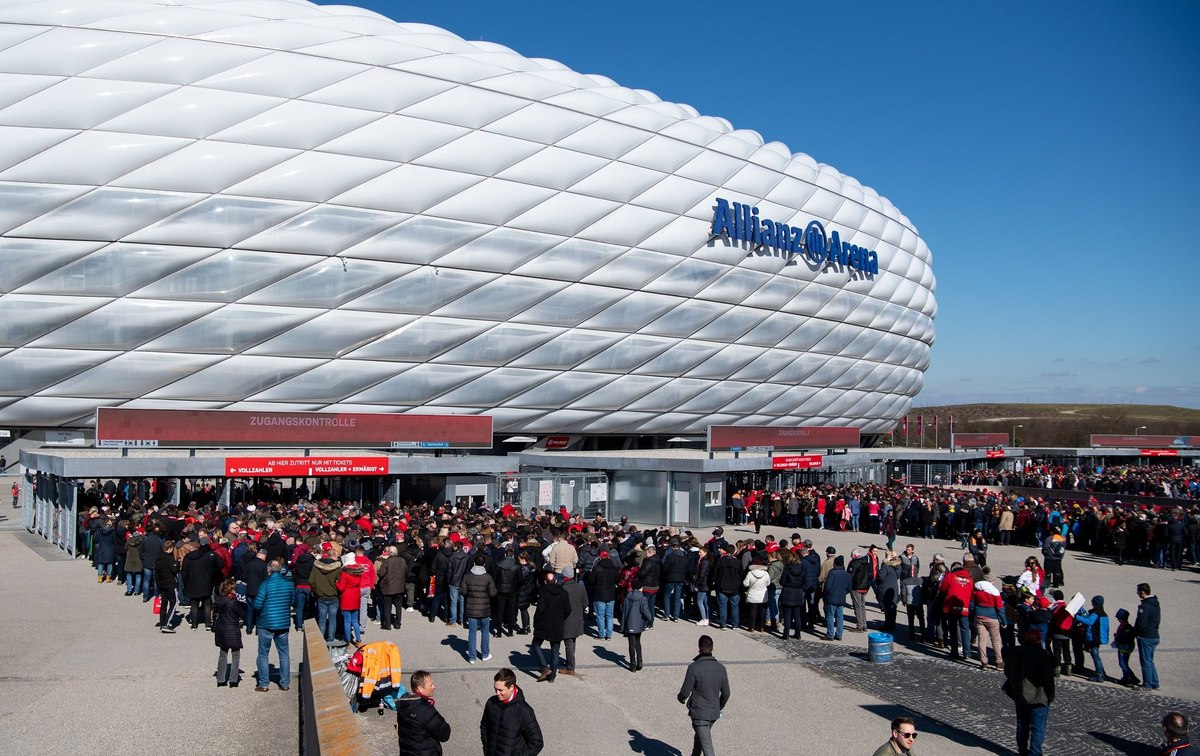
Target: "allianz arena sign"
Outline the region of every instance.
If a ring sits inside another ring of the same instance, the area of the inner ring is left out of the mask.
[[[810,221],[804,229],[759,217],[759,208],[717,197],[711,228],[712,236],[745,241],[756,246],[757,251],[749,254],[783,256],[789,265],[795,264],[795,256],[802,253],[814,267],[831,266],[847,267],[872,275],[880,273],[877,252],[841,240],[838,231],[834,230],[827,235],[824,226],[817,220]]]

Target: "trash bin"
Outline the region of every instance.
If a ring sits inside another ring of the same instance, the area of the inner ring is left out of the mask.
[[[877,664],[884,664],[891,663],[893,658],[893,638],[890,634],[879,632],[874,632],[869,634],[868,639],[869,643],[868,648],[869,657],[871,662]]]

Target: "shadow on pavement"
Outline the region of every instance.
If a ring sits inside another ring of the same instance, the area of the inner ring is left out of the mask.
[[[929,715],[900,705],[867,705],[860,707],[878,716],[887,722],[898,716],[911,716],[917,720],[917,730],[931,732],[967,747],[977,748],[1004,756],[1017,756],[1015,751],[979,737],[971,732],[956,727]],[[880,740],[881,743],[891,736],[885,724]]]
[[[449,647],[465,659],[468,652],[468,644],[466,638],[451,634],[448,634],[441,644]]]
[[[682,751],[659,740],[647,737],[637,730],[631,729],[628,731],[630,739],[629,745],[631,753],[644,754],[651,756],[682,756]]]
[[[594,645],[593,650],[596,656],[601,659],[610,662],[619,667],[628,667],[628,661],[625,655],[614,652],[610,647],[602,645]]]
[[[1142,743],[1135,742],[1122,737],[1099,731],[1092,731],[1087,734],[1102,742],[1106,743],[1127,756],[1157,756],[1160,752],[1159,748]]]

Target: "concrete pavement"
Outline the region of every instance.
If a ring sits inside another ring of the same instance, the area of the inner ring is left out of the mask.
[[[0,575],[4,575],[4,611],[0,613],[0,753],[58,755],[96,753],[154,756],[169,753],[223,752],[253,754],[291,754],[297,752],[298,686],[287,692],[254,693],[255,640],[247,635],[241,661],[243,680],[238,689],[216,688],[214,674],[218,651],[209,632],[183,627],[174,635],[160,634],[150,604],[128,596],[117,583],[99,585],[86,560],[65,558],[63,552],[19,528],[19,510],[4,507],[0,513]],[[292,650],[293,679],[303,646],[293,633]]]

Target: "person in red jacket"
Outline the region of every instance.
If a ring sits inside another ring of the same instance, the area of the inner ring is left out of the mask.
[[[356,564],[365,568],[360,581],[360,609],[358,619],[358,631],[361,636],[365,629],[365,623],[369,614],[369,606],[377,579],[376,569],[373,562],[366,556],[364,547],[360,546],[355,549]]]
[[[993,652],[995,669],[1004,670],[1000,628],[1007,624],[1006,610],[1000,591],[990,581],[982,580],[974,584],[971,602],[971,611],[975,618],[974,625],[977,638],[981,669],[988,670],[987,639],[990,639]]]
[[[969,612],[974,582],[968,570],[961,563],[953,563],[951,572],[944,577],[939,588],[939,597],[942,602],[943,616],[949,627],[951,650],[950,659],[970,658],[970,641]]]
[[[357,643],[361,641],[362,633],[359,623],[359,612],[361,604],[361,581],[366,568],[356,563],[356,558],[354,554],[344,554],[343,559],[343,566],[341,574],[336,585],[339,596],[339,606],[345,640],[349,643]]]

